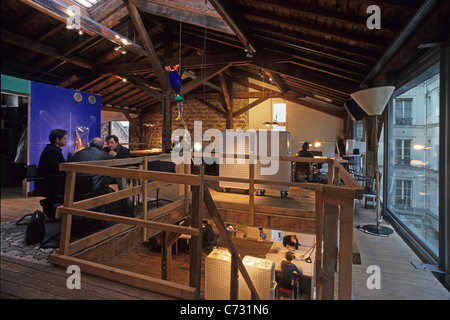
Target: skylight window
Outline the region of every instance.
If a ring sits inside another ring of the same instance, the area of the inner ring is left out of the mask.
[[[74,2],[80,5],[89,10],[90,9],[95,5],[101,1],[102,0],[71,0]]]

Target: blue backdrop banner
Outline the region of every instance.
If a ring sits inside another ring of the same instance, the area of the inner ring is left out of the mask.
[[[49,142],[49,132],[54,129],[63,129],[67,131],[67,144],[63,149],[64,156],[67,160],[68,153],[76,151],[81,141],[86,148],[88,143],[92,138],[100,136],[101,116],[101,98],[100,96],[52,86],[31,81],[30,89],[30,164],[38,164],[40,155],[42,151]]]

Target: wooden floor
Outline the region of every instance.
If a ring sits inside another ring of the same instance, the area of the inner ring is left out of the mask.
[[[450,294],[430,272],[415,269],[410,262],[420,260],[397,234],[384,238],[367,235],[354,228],[354,235],[361,254],[362,265],[353,265],[353,299],[358,300],[428,299],[450,299]],[[80,293],[75,290],[67,290],[65,284],[67,277],[64,269],[54,266],[43,266],[9,258],[1,257],[1,298],[42,298],[79,299]],[[109,281],[96,277],[85,275],[86,282],[82,294],[82,299],[166,299],[166,297],[143,290]],[[39,203],[40,197],[24,198],[20,196],[20,190],[2,190],[1,209],[1,222],[18,218],[27,213],[40,209]],[[378,265],[381,269],[381,290],[369,290],[365,284],[369,275],[366,271],[369,265]],[[363,209],[356,200],[357,206],[354,218],[354,225],[373,223],[375,215],[373,210]],[[260,247],[261,243],[246,241],[245,246],[235,242],[242,257],[247,254],[258,255],[259,249],[255,249],[253,245]],[[148,252],[148,248],[142,247],[135,252],[125,252],[132,258],[146,259],[144,253]],[[142,263],[141,267],[143,274],[153,272],[159,275],[160,262],[149,268]],[[228,194],[217,192],[215,196],[224,197],[230,201],[247,196],[236,194]],[[299,194],[297,201],[305,203],[305,206],[313,206],[313,200]],[[282,200],[275,190],[271,200],[289,202],[289,198]],[[270,192],[264,197],[255,197],[255,201],[269,201]],[[188,274],[187,268],[180,267],[181,281],[185,281],[183,274]],[[126,262],[112,259],[109,263],[119,266]],[[189,255],[179,255],[174,259],[189,259]],[[153,253],[155,262],[159,259],[159,253]],[[289,196],[298,197],[294,192],[290,192]],[[261,254],[267,252],[266,248],[261,248]],[[174,260],[174,266],[178,265]]]
[[[443,299],[450,300],[450,294],[440,282],[435,278],[431,272],[415,269],[411,262],[421,262],[418,258],[397,233],[392,234],[388,237],[379,237],[363,233],[355,228],[354,231],[354,237],[358,246],[361,256],[362,265],[353,265],[353,300],[413,300],[417,299],[424,300],[434,300]],[[354,226],[358,225],[373,224],[375,220],[375,213],[373,209],[365,209],[356,200],[357,206],[354,217]],[[371,275],[366,272],[369,265],[376,265],[380,267],[381,273],[381,290],[374,289],[372,290],[367,289],[366,280]]]
[[[152,252],[149,247],[142,245],[138,245],[111,259],[103,263],[110,266],[158,278],[161,278],[161,254],[158,252]],[[241,257],[249,255],[265,259],[266,253],[270,250],[272,243],[264,243],[243,239],[233,238],[234,243]],[[180,253],[177,255],[173,255],[172,260],[173,270],[171,273],[171,281],[185,285],[189,285],[189,275],[190,255],[185,253]],[[201,290],[203,295],[205,286],[205,264],[206,252],[202,253],[202,267]],[[217,245],[221,246],[220,241]]]
[[[288,196],[285,198],[281,198],[279,190],[266,190],[265,195],[263,196],[255,196],[255,206],[274,206],[283,208],[298,209],[311,211],[315,210],[314,200],[315,202],[315,192],[311,190],[296,187],[288,189]],[[221,188],[219,188],[215,185],[210,184],[210,192],[215,202],[225,202],[237,204],[249,204],[249,195],[244,194],[243,190],[236,189],[234,192],[223,192]]]
[[[105,300],[165,300],[170,298],[155,293],[85,274],[81,275],[81,290],[71,290],[67,288],[66,283],[69,274],[62,268],[31,263],[16,259],[1,257],[1,269],[0,276],[1,282],[0,299],[62,299]]]
[[[1,222],[3,222],[17,219],[21,217],[25,214],[34,212],[36,210],[40,209],[39,201],[44,198],[40,197],[31,197],[27,198],[23,197],[21,187],[15,188],[1,188]]]

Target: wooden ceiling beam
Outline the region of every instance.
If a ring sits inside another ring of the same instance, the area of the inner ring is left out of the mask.
[[[223,73],[219,73],[219,77],[223,94],[224,95],[226,110],[226,112],[233,109],[232,101],[230,93],[228,89],[228,85],[225,80]]]
[[[315,85],[321,87],[346,94],[352,93],[357,89],[358,85],[347,83],[349,82],[338,78],[324,77],[324,75],[315,71],[309,70],[304,68],[294,67],[289,65],[269,62],[256,62],[252,64],[265,69],[285,75],[290,77],[297,78]]]
[[[216,85],[208,81],[207,80],[204,84],[209,87],[217,91],[222,92],[222,89]],[[185,75],[190,78],[192,79],[196,79],[198,76],[194,74],[189,71],[183,71],[183,75]]]
[[[231,1],[221,0],[208,0],[228,25],[234,32],[244,46],[244,47],[249,49],[253,52],[258,52],[257,42],[242,19],[241,13],[236,11]]]
[[[300,52],[308,52],[320,56],[325,56],[340,61],[344,60],[355,65],[369,66],[379,59],[380,54],[376,52],[359,48],[360,47],[352,46],[343,47],[342,44],[332,40],[325,40],[298,32],[294,32],[273,27],[269,28],[265,26],[263,28],[258,24],[254,24],[251,29],[256,32],[260,32],[271,35],[271,37],[257,33],[255,36],[268,42],[272,43],[272,45],[280,46],[284,43],[283,47],[288,47],[296,50]],[[288,41],[284,41],[281,39],[288,39]]]
[[[139,45],[130,39],[126,39],[124,36],[120,35],[116,32],[92,19],[89,12],[82,8],[81,9],[80,19],[81,21],[81,27],[84,32],[92,36],[96,34],[114,43],[123,45],[129,50],[141,55],[147,55],[144,49]],[[69,6],[73,3],[68,2],[41,0],[19,0],[22,2],[64,23],[66,23],[68,16],[66,13]],[[117,39],[117,37],[127,41],[125,46],[122,41]],[[119,23],[117,19],[115,23]]]
[[[207,101],[199,100],[201,99],[195,99],[199,102],[203,104],[209,108],[213,111],[219,114],[220,116],[225,117],[226,117],[226,112],[218,107]]]
[[[255,107],[260,104],[269,99],[266,97],[262,97],[264,98],[260,98],[250,103],[234,112],[233,113],[233,118],[237,117],[242,114],[248,111],[252,108]]]
[[[138,126],[135,121],[131,116],[130,113],[123,112],[125,113],[122,114],[124,114],[133,130],[137,135],[139,139],[139,142],[142,139],[141,132],[140,128]]]
[[[284,99],[293,103],[298,104],[305,107],[321,112],[340,118],[344,118],[344,110],[342,107],[342,111],[339,111],[333,108],[328,108],[305,100],[301,100],[296,98],[295,95],[285,95]]]
[[[268,71],[271,78],[275,85],[280,91],[281,93],[285,94],[287,91],[287,89],[285,85],[278,75],[275,73],[271,71]]]
[[[268,23],[292,28],[295,30],[305,30],[313,33],[317,33],[326,36],[331,36],[337,39],[344,40],[345,42],[352,41],[364,46],[370,46],[381,51],[389,45],[389,39],[381,39],[366,35],[362,35],[355,32],[354,33],[342,30],[339,30],[316,24],[309,23],[305,23],[296,19],[258,12],[253,11],[249,12],[246,11],[241,14],[248,19],[264,21],[264,23]]]
[[[133,76],[128,74],[124,76],[128,81],[136,87],[145,92],[151,96],[159,101],[162,101],[162,96],[161,92],[158,91],[152,88],[151,89],[151,84],[149,83],[147,79],[142,78],[135,76]]]
[[[118,112],[123,113],[140,114],[140,112],[124,108],[112,107],[104,105],[102,105],[101,108],[101,110],[107,111]]]
[[[232,30],[222,18],[204,14],[204,11],[200,10],[192,10],[191,7],[190,2],[184,1],[165,1],[161,3],[157,1],[140,1],[139,10],[143,12],[163,17],[182,22],[196,25],[200,27],[206,28],[223,32],[233,34]]]
[[[351,0],[351,2],[356,2],[359,4],[363,4],[367,6],[372,5],[377,5],[383,8],[387,7],[397,9],[404,11],[411,12],[415,10],[416,8],[413,1],[407,0],[372,0],[360,0],[354,1],[356,0]],[[417,1],[414,3],[417,4]]]
[[[346,24],[355,25],[359,27],[367,28],[367,15],[361,16],[341,12],[331,11],[324,8],[320,8],[309,5],[298,3],[294,6],[275,0],[258,0],[256,1],[248,1],[251,2],[256,2],[259,4],[264,4],[268,6],[272,9],[279,10],[285,10],[298,15],[303,15],[307,14],[316,18],[323,18],[329,21],[334,21]],[[394,25],[386,21],[383,21],[383,28],[379,31],[383,32],[387,32],[392,35],[395,32],[399,30],[399,26]]]
[[[192,80],[182,87],[182,89],[181,94],[184,96],[210,79],[215,76],[229,67],[229,65],[224,65],[213,68],[201,73],[196,79]]]
[[[69,63],[82,67],[86,69],[94,69],[96,66],[96,64],[80,57],[75,56],[70,54],[65,56],[59,53],[57,49],[38,42],[27,38],[18,34],[13,33],[4,29],[1,29],[1,35],[2,41],[12,44],[16,46],[42,54],[62,61],[66,61]]]
[[[157,55],[151,40],[144,25],[140,15],[136,6],[133,1],[129,0],[125,0],[126,5],[134,25],[138,33],[139,34],[148,58],[153,68],[163,90],[163,91],[167,91],[169,87],[168,80],[167,72],[163,68],[158,56]]]
[[[284,96],[280,93],[276,93],[270,92],[265,91],[265,92],[231,92],[231,99],[244,99],[265,98],[281,98]],[[203,99],[208,100],[223,100],[223,93],[205,93],[207,94],[199,93],[191,93],[185,97],[185,100],[195,100],[199,99],[203,102]]]

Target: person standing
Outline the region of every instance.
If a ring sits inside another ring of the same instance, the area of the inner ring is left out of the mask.
[[[341,130],[338,137],[336,144],[335,152],[335,156],[338,157],[344,158],[346,154],[346,145],[347,139],[346,134],[344,130]]]

